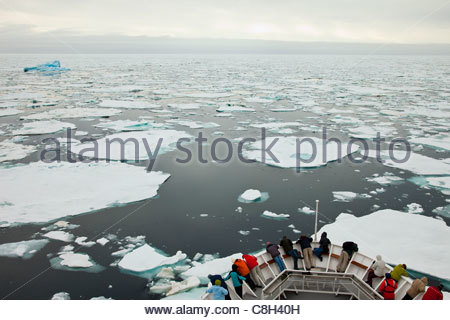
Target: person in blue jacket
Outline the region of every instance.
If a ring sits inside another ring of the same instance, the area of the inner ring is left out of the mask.
[[[231,300],[228,290],[228,287],[224,280],[222,276],[218,274],[213,275],[209,274],[208,277],[212,285],[214,286],[216,282],[216,280],[220,280],[221,284],[221,287],[225,289],[228,293],[225,296],[225,300]]]
[[[226,281],[231,278],[232,280],[233,285],[237,294],[242,298],[242,281],[244,281],[247,279],[246,278],[238,274],[238,266],[234,264],[232,266],[232,270],[224,280]]]
[[[221,286],[222,282],[220,280],[216,280],[214,285],[207,289],[206,292],[209,293],[213,293],[213,299],[216,300],[225,300],[225,296],[228,295],[228,291]]]

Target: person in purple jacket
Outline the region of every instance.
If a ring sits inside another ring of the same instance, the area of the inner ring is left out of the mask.
[[[281,258],[281,255],[278,249],[280,247],[277,245],[273,244],[270,242],[266,242],[266,250],[272,257],[277,264],[280,269],[280,271],[283,271],[285,268],[284,264]]]

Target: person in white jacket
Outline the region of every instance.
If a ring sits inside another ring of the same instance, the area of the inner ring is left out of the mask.
[[[371,287],[372,285],[373,278],[382,277],[384,276],[385,272],[385,261],[383,261],[381,255],[377,255],[376,257],[377,261],[373,263],[372,267],[369,270],[367,279],[366,283],[367,282]]]

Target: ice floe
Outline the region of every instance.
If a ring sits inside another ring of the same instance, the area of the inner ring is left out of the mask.
[[[384,209],[361,217],[356,217],[350,214],[342,213],[338,216],[335,222],[324,226],[318,233],[327,232],[332,243],[341,244],[346,241],[351,240],[358,244],[360,252],[371,257],[381,254],[386,262],[392,264],[405,263],[410,268],[443,278],[450,279],[450,270],[447,265],[450,260],[450,252],[447,247],[450,242],[450,228],[443,221],[426,216],[388,209]]]
[[[267,137],[265,141],[266,149],[274,143],[271,151],[277,159],[273,159],[270,155],[263,152],[263,141],[257,141],[252,143],[248,143],[243,151],[243,156],[248,159],[260,162],[264,162],[268,165],[285,168],[295,168],[299,165],[302,168],[310,168],[323,166],[330,162],[335,161],[344,157],[351,153],[358,151],[359,147],[354,144],[350,146],[346,143],[342,143],[340,147],[336,142],[332,141],[327,143],[322,139],[311,137],[305,137],[300,139],[294,136],[289,136],[285,137]],[[300,140],[300,153],[297,157],[297,139]],[[267,158],[263,161],[263,154]],[[298,157],[300,164],[296,163]],[[326,158],[323,151],[326,150]],[[339,153],[338,149],[342,150]]]
[[[47,121],[37,121],[23,124],[21,129],[19,129],[12,131],[12,135],[38,135],[43,134],[54,133],[68,128],[75,129],[76,127],[74,124],[55,120],[49,120]]]
[[[70,299],[70,294],[66,292],[57,292],[59,293],[55,293],[52,297],[51,300],[70,300],[71,298]]]
[[[7,140],[0,142],[0,162],[19,160],[26,157],[37,150],[35,146],[19,144],[12,142],[12,140]]]
[[[310,215],[315,214],[315,211],[306,206],[305,206],[301,208],[298,208],[298,212]]]
[[[288,214],[279,214],[272,212],[268,210],[265,210],[262,214],[261,216],[264,217],[279,220],[283,220],[288,218],[291,216]]]
[[[72,242],[74,239],[74,235],[64,231],[59,230],[57,231],[51,231],[45,234],[42,236],[50,239],[57,240],[65,242]]]
[[[208,274],[218,274],[222,275],[230,271],[232,262],[233,259],[237,259],[242,257],[242,253],[235,253],[233,255],[221,258],[217,258],[210,261],[205,262],[201,264],[196,265],[188,270],[180,274],[183,279],[187,279],[193,276],[200,278],[201,284],[205,284],[209,283]]]
[[[161,108],[161,105],[150,103],[145,101],[131,100],[130,101],[126,100],[104,100],[99,104],[98,105],[99,107],[114,108],[135,109],[156,109]]]
[[[20,117],[22,118],[20,119],[31,120],[60,119],[69,118],[82,118],[107,117],[114,116],[122,112],[121,110],[112,109],[94,108],[61,108],[59,109],[55,109],[32,114]]]
[[[216,123],[212,122],[203,123],[201,122],[186,120],[175,119],[171,119],[166,121],[167,123],[176,124],[194,129],[207,128],[213,128],[220,127],[220,125]]]
[[[409,139],[409,142],[416,144],[420,144],[428,146],[439,149],[443,149],[449,151],[450,151],[450,134],[438,134],[440,135],[435,135],[428,137],[422,137]]]
[[[20,109],[10,108],[6,109],[0,108],[0,117],[9,116],[15,115],[23,113],[23,111],[19,110]]]
[[[351,137],[365,139],[371,139],[376,138],[378,133],[379,133],[381,138],[389,137],[397,133],[395,128],[391,127],[381,126],[372,127],[366,126],[362,126],[354,128],[349,128],[348,130]]]
[[[88,268],[93,266],[94,265],[90,260],[90,259],[89,255],[81,253],[77,253],[69,252],[67,253],[63,253],[58,256],[63,260],[59,263],[63,266],[66,266],[72,268]]]
[[[385,186],[391,185],[400,184],[404,182],[404,179],[400,177],[394,175],[391,173],[387,172],[382,176],[378,175],[380,174],[375,174],[370,177],[366,178],[367,181],[370,182],[379,184]]]
[[[46,239],[41,239],[39,240],[31,240],[9,243],[0,244],[0,256],[5,257],[28,259],[33,258],[33,255],[44,247],[50,242]]]
[[[423,208],[420,204],[416,203],[411,203],[406,206],[406,212],[413,214],[420,214],[424,212],[424,210]]]
[[[190,290],[190,289],[198,287],[201,284],[200,279],[194,276],[192,276],[180,282],[172,282],[172,284],[171,288],[166,294],[166,296],[170,296],[173,295]]]
[[[243,193],[239,196],[244,200],[249,201],[254,201],[260,199],[261,199],[262,195],[260,191],[255,189],[248,189]]]
[[[62,217],[74,215],[154,197],[160,185],[169,178],[169,174],[158,172],[146,172],[145,168],[115,162],[109,163],[84,163],[80,162],[74,163],[63,162],[59,163],[51,163],[35,162],[27,165],[19,165],[0,168],[0,185],[8,185],[2,192],[2,200],[8,202],[8,206],[0,206],[0,220],[9,223],[40,223],[57,219]],[[50,194],[52,201],[48,201]]]
[[[84,157],[100,159],[106,159],[118,161],[126,160],[135,161],[145,160],[149,159],[149,150],[154,153],[160,140],[161,142],[158,152],[158,155],[172,151],[176,149],[176,144],[180,138],[191,138],[192,136],[183,131],[156,129],[149,129],[149,130],[134,132],[123,132],[109,135],[94,142],[88,142],[72,146],[71,151],[76,154],[80,154]],[[96,144],[98,153],[97,155],[93,149]],[[108,156],[108,147],[110,147],[109,152]]]
[[[94,127],[103,128],[112,130],[117,131],[142,131],[147,130],[151,128],[167,128],[168,126],[163,123],[158,123],[151,121],[144,121],[122,120],[117,120],[115,121],[104,121],[94,125]]]
[[[191,110],[198,109],[200,108],[200,104],[196,103],[172,103],[168,104],[168,107],[176,109],[185,110]]]
[[[333,201],[342,202],[350,202],[358,198],[371,198],[371,196],[367,194],[359,194],[354,192],[346,191],[332,191],[334,199]]]
[[[186,259],[187,255],[179,251],[173,256],[169,257],[160,252],[147,244],[142,246],[125,255],[121,260],[118,265],[120,268],[134,272],[142,272],[151,270],[161,266],[170,265],[174,264],[182,260]]]
[[[395,168],[409,171],[419,175],[450,175],[450,164],[445,162],[445,161],[432,158],[414,152],[410,152],[408,159],[407,154],[408,156],[407,151],[399,150],[393,150],[393,155],[397,161],[393,161],[390,157],[389,152],[390,151],[382,150],[379,154],[384,165]],[[370,150],[367,156],[371,157],[376,158],[376,151]],[[407,159],[406,161],[400,162],[399,161],[405,159]]]
[[[222,106],[215,110],[218,112],[224,113],[235,112],[255,112],[255,109],[247,107],[237,106]],[[222,116],[224,116],[223,114]]]

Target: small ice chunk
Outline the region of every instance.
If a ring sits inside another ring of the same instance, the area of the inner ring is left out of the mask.
[[[346,191],[334,191],[336,192],[332,192],[334,197],[334,201],[343,202],[350,202],[359,196],[358,195],[358,194],[354,192]]]
[[[96,242],[103,246],[107,244],[110,240],[107,239],[103,237],[101,238],[96,240]]]
[[[156,278],[160,278],[173,279],[175,278],[174,270],[170,267],[165,267],[167,268],[162,268],[160,272],[156,275]]]
[[[64,292],[57,292],[59,293],[55,293],[52,297],[51,300],[70,300],[71,298],[69,294],[70,293]]]
[[[238,233],[244,236],[246,236],[250,234],[250,231],[247,231],[242,230],[238,231]]]
[[[235,212],[242,213],[243,212],[243,208],[239,206],[235,209]]]
[[[305,206],[301,208],[298,208],[298,210],[300,213],[309,214],[307,215],[315,214],[315,211],[306,206]]]
[[[406,206],[406,208],[408,213],[417,214],[423,213],[424,211],[424,210],[420,204],[415,203],[411,203]]]
[[[244,192],[244,193],[240,195],[241,198],[248,201],[255,201],[262,198],[260,197],[262,196],[260,191],[255,189],[249,189]]]
[[[86,241],[88,238],[84,236],[80,237],[78,237],[75,239],[75,243],[79,244],[79,245],[87,247],[91,247],[97,243],[93,241],[90,241],[86,242]]]
[[[404,179],[400,177],[394,175],[390,173],[386,172],[383,176],[379,176],[379,175],[366,178],[367,182],[377,183],[384,186],[390,185],[394,185],[399,184],[404,182]]]

